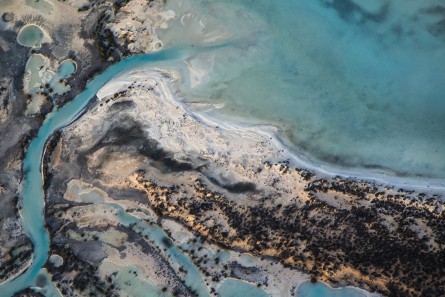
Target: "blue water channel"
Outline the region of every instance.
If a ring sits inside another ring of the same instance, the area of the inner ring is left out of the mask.
[[[27,149],[23,165],[24,178],[22,192],[23,205],[20,214],[23,224],[24,229],[34,245],[34,254],[32,264],[24,273],[15,279],[5,283],[0,286],[1,296],[10,296],[19,291],[28,287],[32,284],[40,270],[47,260],[50,240],[45,226],[44,213],[44,198],[42,172],[42,158],[46,144],[54,132],[70,124],[75,120],[94,97],[98,90],[103,86],[111,79],[122,72],[150,65],[154,66],[156,62],[165,61],[173,62],[182,60],[193,51],[191,48],[176,48],[152,54],[133,56],[109,67],[105,71],[88,82],[84,91],[74,98],[74,100],[61,108],[50,113]],[[194,52],[199,51],[195,47]]]

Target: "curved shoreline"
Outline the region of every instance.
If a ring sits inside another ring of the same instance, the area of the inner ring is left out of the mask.
[[[24,170],[26,173],[24,189],[29,178],[27,170],[39,171],[41,178],[42,155],[46,149],[48,138],[54,132],[73,123],[85,109],[85,108],[97,92],[93,91],[97,89],[103,90],[105,84],[112,82],[118,74],[128,75],[128,68],[122,71],[118,69],[117,63],[100,75],[92,80],[87,86],[84,92],[79,95],[73,102],[68,104],[57,112],[67,111],[72,117],[66,119],[59,113],[51,113],[44,123],[36,137],[31,143],[26,154],[25,160],[32,157],[30,155],[32,148],[37,145],[38,151],[33,153],[40,153],[40,165],[38,168],[34,167],[30,167],[24,163]],[[257,135],[262,135],[271,138],[276,150],[283,151],[279,154],[290,156],[289,150],[285,149],[285,145],[280,140],[277,134],[270,134],[271,132],[257,126],[245,127],[240,124],[230,124],[230,122],[217,122],[214,118],[206,117],[206,114],[190,110],[184,103],[179,101],[173,96],[168,96],[164,98],[170,100],[174,105],[179,106],[190,115],[198,120],[198,122],[204,123],[208,128],[215,129],[215,127],[223,126],[227,130],[238,131],[242,133],[253,133]],[[151,57],[158,57],[161,61],[168,56],[169,51],[160,53],[131,58],[123,61],[122,65],[126,67],[140,69],[139,63],[138,59],[148,58],[144,63],[152,64]],[[17,278],[1,286],[6,287],[16,280],[21,279],[29,278],[33,273],[30,268],[29,273],[26,272]],[[40,265],[44,256],[40,255],[33,258],[33,264],[31,268],[35,265]],[[35,248],[36,246],[35,238],[25,222],[25,228],[33,242]],[[80,100],[80,107],[73,111],[69,110]],[[99,87],[91,89],[91,84],[98,81]],[[305,164],[303,159],[296,156],[295,162],[299,161]],[[47,138],[39,140],[39,136],[45,135],[49,135]],[[29,206],[22,211],[29,211],[34,212],[38,210],[30,210]],[[27,215],[25,220],[34,217],[31,215]],[[41,260],[34,262],[36,258]],[[30,198],[25,193],[24,196]],[[40,202],[44,203],[44,198]],[[386,186],[389,183],[385,182]]]
[[[315,171],[316,175],[333,177],[338,176],[342,178],[351,179],[357,181],[371,183],[380,183],[384,186],[397,187],[418,192],[425,191],[431,194],[439,194],[443,196],[445,193],[445,180],[437,178],[418,178],[411,176],[401,177],[396,175],[394,172],[382,170],[376,171],[364,168],[356,168],[349,169],[335,166],[335,164],[331,164],[316,160],[310,156],[310,153],[303,152],[290,143],[280,131],[280,127],[270,124],[254,124],[255,118],[249,123],[243,123],[239,117],[232,117],[228,115],[229,118],[223,119],[225,114],[209,114],[205,112],[195,111],[189,107],[187,102],[182,101],[182,97],[176,97],[174,96],[171,101],[182,106],[188,112],[210,127],[224,127],[228,130],[233,130],[250,131],[257,134],[270,136],[278,150],[284,150],[286,155],[294,161],[296,166],[300,166],[306,169]],[[178,95],[177,91],[174,95]],[[199,103],[206,104],[204,102]]]
[[[206,165],[204,170],[198,170],[204,177],[197,179],[191,194],[194,199],[187,198],[187,204],[177,204],[169,187],[173,187],[178,181],[164,180],[155,173],[143,170],[131,177],[131,186],[146,192],[152,207],[163,215],[176,218],[195,232],[206,234],[202,229],[206,219],[199,205],[203,203],[212,203],[216,209],[227,211],[226,215],[238,211],[233,220],[241,215],[247,226],[239,226],[241,234],[252,234],[254,240],[256,231],[251,229],[249,209],[240,210],[228,202],[236,198],[239,192],[231,192],[235,183],[254,181],[258,189],[241,193],[244,200],[251,202],[265,199],[272,204],[283,203],[290,211],[307,215],[306,210],[314,207],[320,211],[320,219],[345,224],[351,231],[370,243],[366,248],[377,247],[376,253],[385,253],[385,248],[394,256],[398,255],[391,245],[380,247],[374,237],[379,230],[397,245],[407,244],[417,252],[424,248],[422,242],[385,226],[385,221],[375,212],[395,217],[403,213],[403,220],[417,217],[419,210],[421,219],[437,221],[441,208],[434,210],[434,205],[439,205],[440,201],[416,199],[416,193],[395,188],[387,183],[382,185],[354,179],[342,179],[336,175],[324,180],[323,176],[303,173],[299,177],[294,170],[301,173],[301,169],[293,168],[294,163],[290,164],[287,152],[278,146],[266,129],[260,129],[256,126],[243,126],[230,122],[218,123],[204,113],[196,112],[183,102],[178,101],[175,83],[180,77],[176,70],[153,67],[149,70],[140,69],[124,73],[102,88],[98,96],[106,107],[122,100],[134,101],[135,110],[128,111],[128,117],[133,117],[162,148],[175,154],[183,153],[178,159],[193,164],[197,155]],[[239,247],[259,255],[268,255],[266,246],[284,243],[259,240],[259,247],[252,243],[240,243],[241,238],[229,239],[220,236],[219,231],[210,237],[224,247]],[[313,241],[315,247],[323,238],[347,252],[353,238],[332,238],[329,233],[337,233],[333,226],[325,225],[325,234]],[[80,133],[85,122],[93,124],[107,115],[106,108],[96,106],[70,133]],[[306,258],[296,254],[297,260],[288,260],[282,249],[270,254],[287,263],[301,269],[299,262]],[[288,218],[280,216],[270,218],[287,221],[290,229],[274,230],[277,225],[265,226],[263,232],[292,232],[293,228]],[[407,259],[402,259],[403,269],[414,268],[419,275],[426,269],[423,265],[416,266]],[[359,256],[355,255],[351,258],[346,257],[345,268],[355,262]],[[364,229],[363,224],[376,224],[384,229]],[[272,215],[266,206],[260,215],[265,219]],[[314,232],[298,231],[296,235],[306,238]],[[335,195],[343,196],[344,205],[337,201]],[[277,189],[271,179],[275,179],[281,184]],[[300,197],[302,201],[293,203],[294,197]],[[309,227],[317,230],[317,222],[312,226],[308,221]],[[373,259],[366,259],[365,265],[372,263]],[[374,288],[376,284],[370,280],[366,281]],[[299,245],[299,238],[290,246]],[[329,281],[329,274],[320,279]],[[87,143],[95,142],[89,135]],[[432,236],[439,235],[436,227]],[[148,98],[157,102],[143,102]],[[327,206],[333,213],[325,213]],[[188,204],[194,205],[186,212]],[[380,262],[376,270],[381,272]],[[343,279],[333,275],[334,280]],[[296,226],[306,223],[299,221]],[[277,197],[268,201],[267,197]],[[162,181],[157,185],[156,178]],[[200,202],[208,199],[213,202]],[[306,184],[303,191],[301,183]],[[382,277],[387,283],[389,278]],[[223,199],[226,195],[232,198]],[[339,261],[343,258],[340,252]],[[189,217],[197,217],[190,221]],[[432,256],[437,257],[437,251]],[[195,220],[200,222],[197,226]]]

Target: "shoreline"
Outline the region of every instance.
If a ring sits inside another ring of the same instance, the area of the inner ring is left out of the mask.
[[[210,128],[223,127],[229,131],[239,131],[243,133],[249,132],[270,137],[278,150],[283,150],[286,155],[298,166],[308,170],[313,170],[316,175],[320,177],[340,177],[344,179],[351,179],[358,182],[363,182],[391,188],[400,188],[408,191],[413,190],[417,192],[423,191],[432,194],[437,194],[441,196],[441,201],[445,201],[445,180],[438,178],[428,178],[422,177],[418,178],[411,176],[402,177],[391,171],[366,169],[366,168],[349,168],[336,167],[335,164],[331,164],[318,160],[313,159],[309,154],[300,150],[286,139],[286,137],[279,132],[281,129],[273,124],[258,124],[252,123],[257,119],[252,119],[251,122],[242,122],[242,118],[228,115],[226,119],[223,118],[225,114],[214,114],[210,115],[207,111],[201,111],[193,110],[186,101],[183,101],[184,97],[180,96],[177,90],[171,98],[172,103],[181,105],[183,109]],[[218,104],[199,102],[199,104],[213,106]],[[178,88],[174,81],[176,91]]]
[[[351,221],[340,225],[355,234],[354,223],[364,223],[355,217],[354,208],[367,212],[364,216],[371,215],[369,229],[362,235],[364,243],[372,237],[367,231],[375,231],[372,225],[376,223],[391,231],[383,233],[382,241],[389,239],[396,247],[405,242],[414,256],[424,252],[424,239],[429,240],[432,255],[418,258],[428,263],[417,265],[389,249],[391,255],[401,259],[401,264],[390,267],[401,268],[404,279],[400,276],[395,277],[397,292],[429,293],[425,288],[440,281],[440,261],[430,263],[442,249],[441,232],[435,216],[441,216],[445,208],[441,205],[445,200],[445,180],[439,179],[405,177],[383,170],[343,168],[312,159],[310,155],[289,144],[280,128],[271,124],[247,124],[241,118],[208,113],[219,104],[198,103],[211,109],[195,109],[180,97],[178,83],[188,75],[187,71],[164,69],[153,66],[130,71],[126,70],[109,79],[75,116],[73,122],[56,130],[62,136],[53,143],[54,132],[44,145],[41,161],[43,184],[44,229],[50,234],[55,230],[59,240],[68,234],[53,223],[84,216],[84,205],[73,205],[56,195],[64,185],[62,179],[68,177],[74,179],[79,171],[81,179],[91,180],[111,196],[119,188],[145,194],[147,199],[135,207],[156,212],[162,220],[173,220],[197,236],[207,238],[204,242],[233,251],[243,251],[262,259],[305,274],[308,282],[313,278],[332,289],[354,288],[367,296],[375,296],[390,289],[385,271],[374,281],[368,271],[382,273],[380,262],[376,265],[366,256],[357,264],[358,257],[341,255],[349,249],[360,249],[360,245],[336,236],[336,228],[326,223],[326,232],[319,235],[338,248],[320,244],[320,238],[314,235],[320,222],[352,217]],[[118,150],[110,153],[109,147],[131,147],[134,135],[117,136],[129,140],[130,144],[97,142],[87,150],[88,143],[99,137],[102,132],[116,132],[121,126],[124,131],[131,125],[130,132],[143,131],[135,136],[144,140],[142,147],[122,153]],[[75,152],[72,171],[58,172],[58,166],[66,161],[59,158],[62,152],[69,155],[73,146],[69,144],[73,135],[80,136],[79,143],[87,143]],[[408,240],[405,233],[384,225],[402,214],[393,205],[402,207],[404,218],[396,218],[403,223],[407,216],[416,222],[402,226],[406,229],[415,226],[420,228],[411,230],[415,238]],[[294,213],[307,215],[305,207],[313,207],[317,215],[314,224],[311,217],[305,222],[288,220]],[[91,77],[85,72],[71,82],[74,92],[83,85],[83,93]],[[418,286],[411,275],[424,277],[429,267],[433,278],[439,270],[439,280],[429,279]],[[250,229],[256,223],[252,208],[258,208],[264,224],[259,231]],[[58,221],[55,215],[63,202],[67,213],[77,207],[81,213],[68,214]],[[116,61],[108,61],[103,68],[85,67],[95,78]],[[100,229],[86,217],[84,228],[100,234]],[[124,167],[128,175],[110,171],[109,159],[114,159],[114,169]],[[156,159],[151,151],[151,140],[161,151],[161,160]],[[214,217],[201,209],[205,202],[211,204]],[[92,201],[92,215],[101,213],[100,205]],[[48,258],[54,252],[53,244],[61,243],[51,237]],[[175,197],[176,193],[167,187],[179,189],[188,197]],[[101,125],[103,131],[95,135],[93,125]],[[142,95],[156,101],[144,105]],[[53,110],[57,111],[67,102],[64,98]],[[123,123],[107,118],[113,112]],[[84,263],[77,255],[71,259],[75,264]],[[89,133],[90,129],[78,129],[91,127],[91,135],[85,141],[81,136]],[[33,265],[35,248],[29,263],[24,271]],[[389,217],[373,218],[374,211]],[[336,214],[322,213],[327,206]],[[346,217],[336,216],[337,211],[348,213]],[[311,243],[305,253],[300,251],[302,245],[306,250],[306,243]],[[233,225],[233,218],[246,220]],[[156,109],[153,113],[146,108],[150,104]],[[308,230],[292,229],[299,224]],[[278,229],[274,220],[283,220]],[[205,221],[211,219],[215,225],[209,226]],[[281,248],[283,244],[290,252],[286,254]],[[410,266],[415,271],[411,274],[406,272]],[[382,211],[386,202],[390,211]],[[339,193],[341,197],[339,203],[334,195]],[[149,147],[143,154],[142,150],[147,143]],[[394,240],[393,235],[400,235],[400,239]],[[131,173],[132,166],[140,167]],[[431,216],[433,225],[427,225]],[[117,206],[127,203],[116,201]],[[219,267],[218,276],[224,271]],[[141,242],[145,239],[135,235]],[[172,132],[181,132],[179,137]],[[340,268],[331,265],[340,263]],[[295,289],[305,282],[300,281]],[[82,66],[82,60],[75,60]],[[105,173],[103,179],[98,173]],[[344,187],[337,191],[337,185]]]
[[[73,156],[63,162],[76,163],[79,157],[83,160],[81,172],[85,181],[110,189],[134,189],[145,193],[149,208],[161,216],[174,218],[190,230],[224,246],[240,249],[258,256],[270,257],[315,277],[320,281],[334,288],[342,284],[360,287],[366,290],[385,292],[388,276],[383,276],[376,281],[369,278],[369,270],[362,268],[377,264],[371,271],[382,272],[381,263],[373,262],[375,258],[364,259],[363,266],[355,264],[360,255],[348,255],[360,242],[353,238],[336,238],[338,231],[331,223],[319,230],[321,220],[340,222],[343,232],[359,235],[361,242],[368,242],[367,249],[376,249],[377,254],[388,252],[394,256],[394,246],[409,245],[418,250],[426,250],[417,238],[412,240],[391,227],[393,220],[402,222],[419,210],[421,222],[435,222],[441,209],[438,201],[417,201],[405,192],[396,194],[396,190],[372,183],[345,181],[335,175],[330,182],[299,168],[291,168],[288,152],[280,148],[271,134],[275,128],[267,126],[260,130],[258,126],[243,127],[230,123],[219,124],[204,113],[198,113],[178,99],[175,83],[180,78],[178,71],[153,66],[121,72],[102,87],[96,94],[97,99],[76,122],[62,130],[64,149]],[[377,244],[375,231],[395,243],[382,246]],[[263,226],[252,229],[257,223],[253,211],[256,207],[265,220]],[[379,224],[379,229],[364,232],[356,226],[364,224]],[[231,226],[228,238],[224,227],[213,229],[205,223],[214,220],[220,226]],[[80,137],[82,144],[73,151],[69,143]],[[316,222],[304,219],[312,210],[317,211]],[[107,145],[100,140],[106,135],[116,135],[116,140],[107,140]],[[406,272],[410,264],[410,260],[402,259],[401,268]],[[426,230],[433,243],[438,231]],[[213,205],[209,213],[202,209],[204,202]],[[141,140],[135,151],[131,144],[136,138]],[[409,210],[398,218],[400,207]],[[123,172],[114,172],[115,166],[123,166]],[[109,152],[109,145],[123,148]],[[320,266],[314,268],[314,263],[328,264]],[[426,266],[418,268],[422,274]],[[154,155],[150,150],[161,151]],[[396,239],[397,234],[403,235],[401,239]],[[316,251],[322,247],[322,253]],[[436,248],[431,247],[433,254]]]

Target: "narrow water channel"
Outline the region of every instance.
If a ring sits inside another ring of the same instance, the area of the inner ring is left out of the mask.
[[[77,118],[92,99],[100,88],[111,79],[120,73],[142,67],[153,66],[158,62],[166,61],[173,62],[182,60],[192,53],[200,51],[196,48],[185,47],[166,50],[161,52],[130,57],[111,66],[91,80],[86,86],[85,90],[73,99],[74,100],[61,108],[50,113],[27,149],[25,158],[23,162],[23,168],[24,180],[23,178],[22,196],[23,204],[20,213],[24,229],[26,233],[32,241],[34,248],[34,252],[32,264],[25,272],[16,278],[8,281],[0,285],[1,296],[6,297],[11,296],[15,293],[28,287],[33,283],[40,270],[47,260],[48,256],[50,241],[48,233],[45,227],[44,207],[45,203],[45,199],[43,189],[42,166],[42,158],[47,142],[54,132],[70,124]]]

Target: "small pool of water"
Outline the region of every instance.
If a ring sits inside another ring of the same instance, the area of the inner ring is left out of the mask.
[[[25,93],[33,95],[37,93],[41,93],[43,92],[50,95],[63,95],[71,90],[70,86],[64,81],[68,78],[76,71],[77,67],[76,63],[73,60],[69,59],[62,61],[55,72],[50,69],[50,59],[41,54],[32,54],[26,65],[26,71],[24,87]]]
[[[68,60],[64,60],[59,66],[56,74],[60,77],[62,78],[66,78],[72,75],[76,70],[77,66],[75,62],[71,59],[66,59]]]
[[[71,90],[70,86],[64,83],[63,81],[68,78],[76,71],[77,67],[76,63],[72,60],[71,59],[67,59],[60,63],[56,73],[54,73],[50,82],[49,83],[52,89],[55,94],[63,94],[68,92]]]
[[[19,32],[17,36],[17,41],[20,45],[28,47],[39,48],[40,48],[42,42],[45,36],[43,31],[40,27],[36,25],[31,24],[23,27]]]

